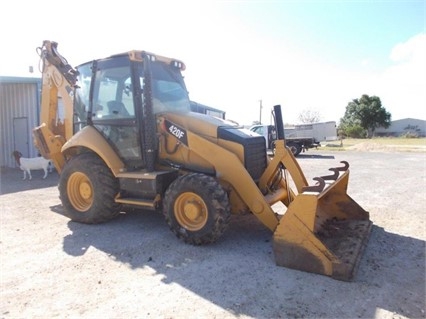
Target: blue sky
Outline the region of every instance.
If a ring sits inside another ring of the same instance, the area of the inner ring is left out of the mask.
[[[300,49],[308,51],[321,61],[340,64],[344,67],[356,67],[358,62],[367,56],[375,60],[379,67],[384,67],[386,60],[381,58],[387,55],[396,43],[405,41],[415,34],[424,31],[425,23],[425,6],[423,1],[309,1],[279,2],[275,1],[259,6],[259,2],[247,3],[238,3],[233,10],[238,15],[238,8],[242,8],[242,18],[246,24],[250,26],[253,32],[263,33],[278,39],[289,40]]]
[[[1,5],[1,30],[13,29],[13,32],[3,32],[0,56],[0,76],[40,76],[35,48],[47,39],[59,42],[59,50],[73,66],[87,61],[134,49],[142,49],[183,60],[186,64],[185,78],[192,100],[225,110],[228,117],[242,124],[250,124],[259,118],[259,100],[263,103],[262,122],[269,123],[271,107],[276,104],[282,104],[285,123],[297,123],[299,114],[305,110],[318,111],[323,121],[339,120],[343,116],[347,103],[363,94],[378,95],[394,120],[409,117],[426,119],[426,1],[180,1],[146,1],[104,2],[76,0],[59,5],[59,1],[47,0],[33,1],[25,0]],[[32,74],[28,72],[28,65],[34,65],[36,72]]]

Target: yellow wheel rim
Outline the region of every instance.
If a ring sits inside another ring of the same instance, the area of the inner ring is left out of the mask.
[[[70,201],[73,207],[77,210],[81,212],[85,212],[89,210],[92,205],[93,201],[93,188],[92,184],[87,176],[83,173],[79,172],[75,172],[69,177],[67,185],[67,193]]]
[[[202,198],[194,193],[189,192],[185,192],[178,196],[175,202],[174,206],[174,210],[175,216],[179,224],[186,229],[192,231],[197,231],[203,228],[207,222],[208,216],[208,210],[206,205]]]

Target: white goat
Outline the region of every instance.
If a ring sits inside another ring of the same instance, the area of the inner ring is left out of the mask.
[[[12,154],[14,157],[18,165],[23,172],[24,173],[23,180],[27,179],[26,178],[26,174],[28,173],[30,181],[32,178],[31,174],[31,170],[43,169],[45,174],[44,173],[43,179],[47,178],[48,173],[52,172],[52,170],[51,161],[44,158],[45,157],[26,158],[22,157],[22,153],[18,151],[14,151]]]

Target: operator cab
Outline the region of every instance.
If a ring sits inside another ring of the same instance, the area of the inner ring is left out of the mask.
[[[132,51],[130,52],[83,64],[75,68],[79,71],[78,82],[79,86],[76,91],[76,96],[74,104],[74,134],[88,124],[95,127],[105,138],[118,154],[128,169],[136,169],[145,167],[144,144],[149,138],[145,129],[148,124],[147,115],[165,112],[190,112],[190,102],[188,93],[181,74],[184,64],[178,61],[168,59],[150,54],[144,60],[142,51]]]

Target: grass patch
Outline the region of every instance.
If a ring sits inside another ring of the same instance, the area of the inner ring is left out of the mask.
[[[364,139],[351,139],[351,138],[335,141],[325,142],[321,142],[321,149],[328,150],[344,150],[350,147],[363,143],[371,143],[380,145],[385,146],[418,146],[423,147],[421,146],[426,146],[426,138],[406,138],[376,137],[378,138]]]

